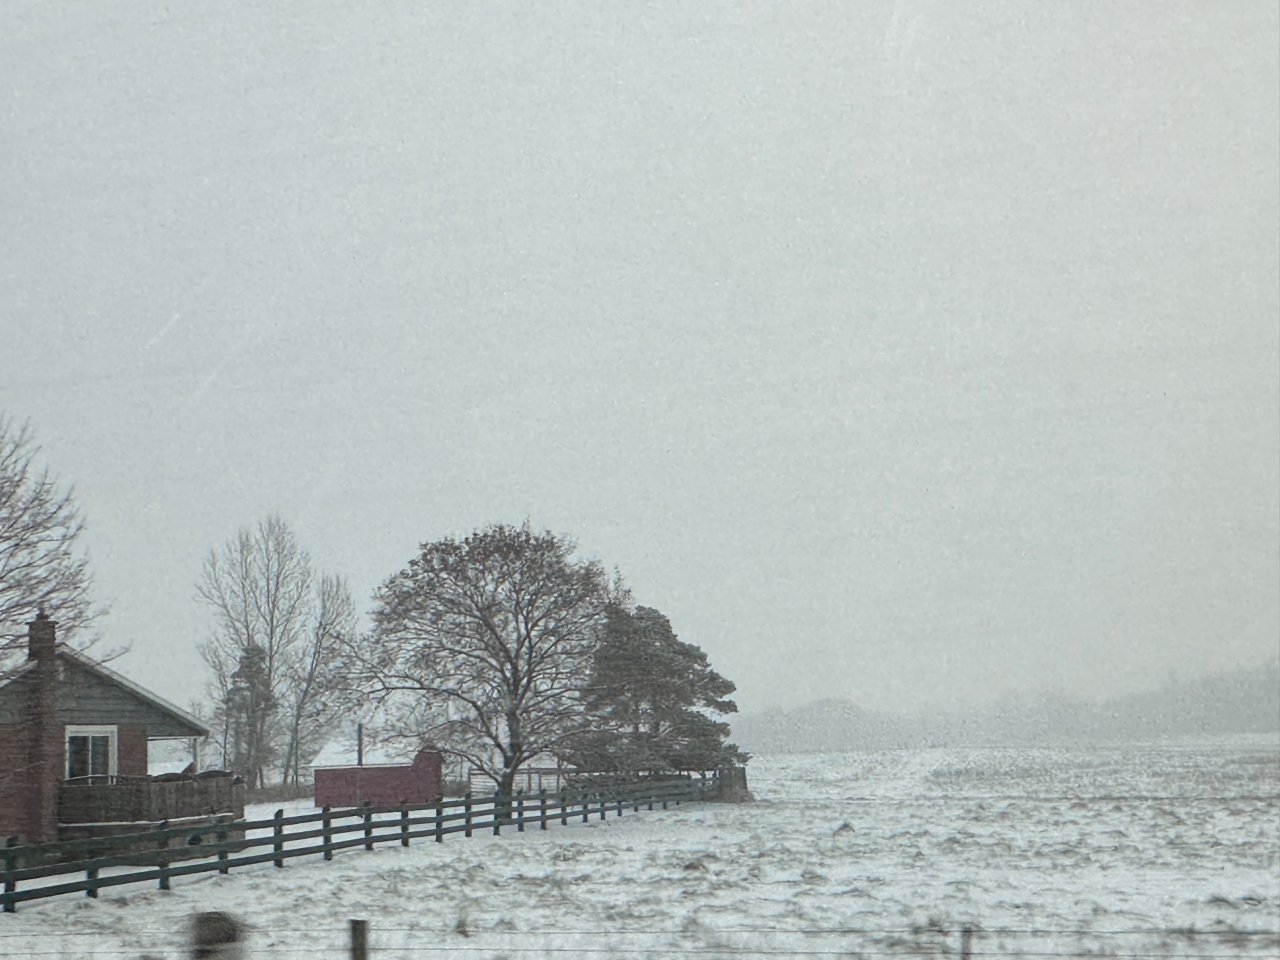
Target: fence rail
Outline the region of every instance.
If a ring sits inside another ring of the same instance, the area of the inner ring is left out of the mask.
[[[14,912],[18,903],[75,893],[96,897],[104,887],[153,882],[166,891],[173,877],[215,872],[226,874],[233,868],[269,862],[282,869],[288,859],[319,855],[329,861],[338,850],[397,842],[406,848],[414,840],[429,839],[438,843],[457,833],[471,838],[477,831],[548,829],[549,824],[621,816],[628,807],[634,811],[713,798],[720,782],[714,777],[579,788],[506,796],[466,797],[430,804],[403,804],[392,807],[359,806],[288,816],[280,809],[270,819],[246,820],[221,819],[194,826],[168,826],[145,832],[21,847],[12,836],[0,851],[3,912]],[[30,886],[34,881],[83,873],[78,879]],[[102,870],[136,868],[123,873],[102,874]]]

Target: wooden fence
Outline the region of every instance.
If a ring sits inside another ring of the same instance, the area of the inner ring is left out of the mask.
[[[714,798],[719,780],[704,778],[576,788],[557,792],[462,798],[433,804],[403,804],[393,807],[324,808],[318,812],[289,816],[279,809],[271,819],[249,821],[225,819],[199,826],[171,826],[141,833],[20,847],[12,837],[0,851],[3,912],[15,912],[17,903],[74,893],[96,898],[103,887],[152,882],[167,891],[173,878],[215,871],[226,875],[232,868],[270,862],[280,869],[291,858],[321,855],[327,861],[339,850],[396,842],[406,847],[417,838],[441,843],[451,833],[472,837],[476,831],[547,829],[550,824],[622,815],[628,807],[634,811]]]

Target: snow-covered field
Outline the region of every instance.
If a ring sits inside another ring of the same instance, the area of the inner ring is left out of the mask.
[[[18,914],[0,916],[0,954],[57,958],[184,957],[188,917],[197,910],[228,910],[248,923],[251,958],[345,958],[348,917],[369,919],[372,957],[551,958],[760,957],[882,957],[956,953],[962,924],[973,924],[976,956],[1274,957],[1280,954],[1280,743],[1270,737],[1195,744],[1092,749],[935,750],[759,757],[749,767],[756,804],[690,806],[538,831],[341,853],[330,863],[299,860],[175,882],[169,894],[143,887],[108,889],[97,902],[71,896],[20,906]]]

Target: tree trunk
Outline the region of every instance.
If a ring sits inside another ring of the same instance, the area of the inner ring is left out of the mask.
[[[516,771],[514,764],[505,764],[497,785],[497,794],[498,798],[495,802],[495,816],[503,823],[510,823],[512,819],[513,788]]]

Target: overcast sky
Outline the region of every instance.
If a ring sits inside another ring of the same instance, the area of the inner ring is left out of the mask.
[[[286,518],[320,567],[347,575],[360,606],[427,541],[526,517],[621,571],[639,602],[657,607],[733,681],[746,711],[832,696],[884,709],[991,699],[1019,689],[1102,694],[1274,658],[1280,641],[1280,16],[1273,0],[1244,3],[630,3],[217,2],[169,4],[7,0],[0,60],[0,409],[33,425],[51,470],[78,490],[109,644],[133,645],[115,667],[184,705],[203,684],[196,648],[211,623],[193,593],[207,551],[272,510]]]

